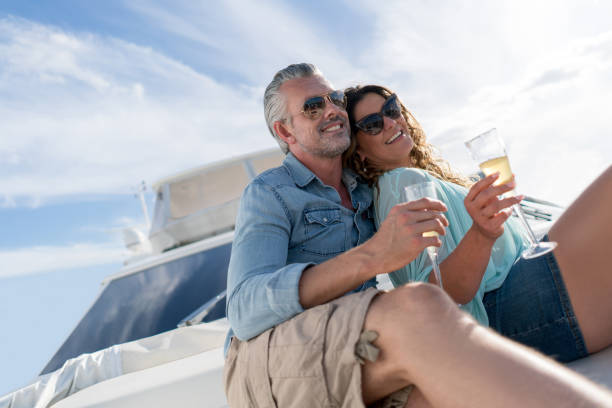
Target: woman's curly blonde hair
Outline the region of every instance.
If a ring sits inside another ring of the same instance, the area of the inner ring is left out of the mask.
[[[408,125],[411,138],[414,142],[414,146],[409,154],[413,167],[426,170],[439,179],[468,187],[471,183],[468,179],[453,171],[448,163],[434,154],[434,147],[426,141],[426,136],[421,126],[413,115],[398,99],[402,114]],[[345,93],[347,101],[346,110],[348,114],[351,131],[351,142],[349,147],[343,155],[343,165],[350,168],[365,180],[371,187],[378,184],[378,179],[386,171],[375,167],[366,159],[362,161],[357,151],[357,143],[354,110],[358,102],[368,93],[375,93],[386,99],[394,93],[386,87],[375,85],[367,85],[346,88]]]

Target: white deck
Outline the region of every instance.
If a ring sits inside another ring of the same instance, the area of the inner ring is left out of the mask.
[[[76,408],[80,407],[115,408],[158,407],[205,408],[216,408],[227,407],[222,381],[223,353],[222,347],[213,350],[144,370],[132,373],[108,380],[85,389],[55,404],[55,408]]]
[[[612,346],[597,353],[583,359],[577,360],[566,365],[570,368],[584,375],[597,383],[605,386],[612,391]]]
[[[220,408],[227,407],[222,378],[224,360],[223,355],[223,342],[228,326],[226,318],[211,323],[173,330],[162,334],[117,346],[109,353],[103,356],[99,353],[79,357],[82,361],[73,361],[71,366],[83,368],[93,360],[98,363],[95,371],[88,367],[85,371],[111,372],[104,365],[121,366],[122,375],[111,374],[106,378],[100,377],[94,380],[79,378],[75,370],[74,378],[66,378],[69,370],[64,369],[63,378],[59,377],[30,388],[42,408],[52,405],[59,408],[94,407],[103,408],[166,407],[170,406]],[[612,346],[589,357],[570,363],[568,367],[588,377],[592,380],[612,390]],[[33,399],[22,396],[12,402],[5,398],[0,399],[0,408],[12,408],[32,406],[24,403]],[[79,383],[86,388],[77,391]],[[87,387],[86,381],[95,381]],[[66,394],[72,394],[63,399]]]
[[[173,405],[187,408],[194,407],[220,408],[227,407],[222,381],[223,358],[222,347],[214,350],[145,370],[112,379],[85,389],[55,405],[58,408],[97,407],[101,408],[160,407]],[[598,383],[612,390],[612,347],[586,358],[567,364],[571,368]]]

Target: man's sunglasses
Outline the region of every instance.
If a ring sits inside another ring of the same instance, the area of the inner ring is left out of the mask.
[[[304,115],[306,117],[313,120],[318,119],[324,111],[326,104],[326,100],[343,109],[347,108],[346,107],[346,98],[343,91],[337,90],[324,95],[310,98],[305,101],[303,107],[301,111]]]
[[[384,129],[384,116],[394,119],[400,118],[401,112],[401,108],[398,100],[396,94],[392,94],[384,103],[381,109],[380,113],[373,113],[363,118],[354,124],[359,129],[371,135],[377,135]]]

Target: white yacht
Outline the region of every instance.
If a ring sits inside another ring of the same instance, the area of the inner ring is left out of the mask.
[[[285,156],[277,149],[271,149],[194,169],[159,181],[153,187],[157,197],[151,224],[148,233],[131,228],[124,232],[125,244],[133,253],[119,272],[105,279],[98,297],[66,340],[44,367],[39,377],[32,384],[0,398],[0,408],[45,407],[69,408],[84,407],[164,407],[169,406],[218,408],[227,406],[222,383],[223,345],[229,326],[225,316],[225,297],[226,279],[235,219],[241,192],[251,179],[264,170],[279,165]],[[570,367],[612,389],[612,347],[593,356],[571,363]],[[561,210],[549,203],[528,198],[525,208],[537,232],[543,234]],[[387,277],[379,275],[380,286],[391,287]]]

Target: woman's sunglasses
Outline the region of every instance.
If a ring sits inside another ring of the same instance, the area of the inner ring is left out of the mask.
[[[310,98],[305,101],[303,107],[301,111],[304,115],[306,117],[313,120],[318,119],[324,111],[326,104],[326,100],[343,109],[347,108],[346,107],[346,98],[343,91],[337,90],[327,94]]]
[[[401,108],[398,100],[396,94],[392,94],[385,102],[382,107],[380,113],[373,113],[363,118],[354,124],[359,129],[371,135],[377,135],[384,129],[384,116],[394,119],[400,118],[401,112]]]

